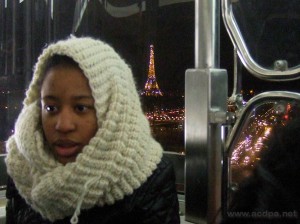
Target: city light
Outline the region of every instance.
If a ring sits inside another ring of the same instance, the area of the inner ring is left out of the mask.
[[[156,80],[155,70],[154,53],[154,46],[152,45],[150,45],[150,52],[149,63],[148,74],[148,78],[145,85],[144,89],[141,94],[141,95],[152,96],[161,96],[163,95],[160,89]]]

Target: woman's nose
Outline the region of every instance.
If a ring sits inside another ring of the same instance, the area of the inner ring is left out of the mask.
[[[72,131],[76,128],[76,124],[75,117],[70,110],[66,109],[61,110],[57,116],[57,119],[55,128],[57,131],[64,132],[68,132]]]

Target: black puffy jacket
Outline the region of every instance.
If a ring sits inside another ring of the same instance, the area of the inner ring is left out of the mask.
[[[157,168],[142,186],[135,190],[133,194],[125,197],[123,200],[117,202],[113,205],[101,207],[97,207],[87,210],[82,210],[79,216],[79,224],[119,224],[123,223],[134,224],[175,224],[180,223],[178,199],[175,184],[175,179],[174,170],[172,164],[164,159],[158,164]],[[6,219],[7,224],[48,224],[52,222],[42,219],[41,215],[33,210],[18,193],[11,179],[8,182],[6,195],[8,200],[7,206]],[[65,219],[54,222],[56,224],[70,223],[70,217],[65,218]]]

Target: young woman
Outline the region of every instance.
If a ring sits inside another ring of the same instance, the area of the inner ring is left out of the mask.
[[[73,37],[53,44],[44,49],[36,64],[34,74],[24,101],[24,106],[16,122],[14,135],[10,137],[7,144],[8,152],[6,163],[10,178],[7,187],[7,223],[90,223],[179,223],[179,213],[174,171],[172,165],[162,157],[162,148],[151,136],[150,127],[141,107],[131,71],[128,66],[112,48],[101,41],[90,38],[79,38]]]

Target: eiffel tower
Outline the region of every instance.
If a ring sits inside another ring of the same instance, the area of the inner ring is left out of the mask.
[[[154,46],[152,45],[150,45],[150,56],[148,72],[148,78],[145,85],[144,89],[141,94],[141,95],[150,96],[161,96],[163,95],[160,89],[156,80],[155,72],[154,57]]]

